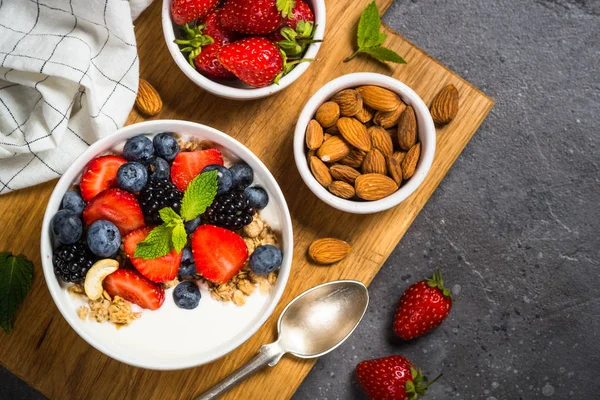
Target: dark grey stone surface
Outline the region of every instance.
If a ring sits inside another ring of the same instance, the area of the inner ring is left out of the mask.
[[[600,87],[600,0],[549,1],[539,0],[402,0],[394,4],[383,18],[387,24],[494,98],[497,104],[369,288],[372,301],[365,318],[353,336],[340,349],[320,359],[297,393],[294,399],[343,399],[364,398],[353,374],[358,361],[397,353],[407,357],[433,377],[442,371],[444,376],[430,391],[429,399],[598,399],[600,390],[600,299],[600,219],[599,151]],[[429,335],[405,344],[393,338],[391,327],[396,302],[405,288],[433,272],[440,267],[457,300],[446,323]]]
[[[373,282],[370,291],[372,302],[363,322],[352,337],[337,351],[321,359],[296,394],[295,399],[348,399],[364,397],[353,376],[354,366],[361,360],[393,354],[405,355],[433,377],[443,371],[443,379],[431,389],[429,399],[469,399],[504,400],[550,398],[599,399],[600,340],[600,235],[599,139],[600,101],[600,0],[404,0],[396,2],[383,18],[386,23],[495,99],[496,106]],[[396,301],[408,285],[431,274],[438,267],[457,298],[449,319],[432,334],[408,343],[400,343],[390,332]],[[36,399],[34,392],[0,367],[0,399]]]

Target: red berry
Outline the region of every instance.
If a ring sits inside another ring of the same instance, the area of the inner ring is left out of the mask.
[[[237,33],[227,30],[221,25],[219,17],[220,10],[216,10],[211,13],[205,18],[201,21],[201,25],[205,25],[202,31],[203,34],[211,37],[215,41],[213,42],[221,45],[225,45],[236,40],[239,36]]]
[[[399,302],[394,323],[394,330],[397,335],[405,340],[412,339],[425,334],[441,324],[444,319],[448,316],[452,306],[452,299],[448,290],[444,288],[440,270],[434,273],[433,279],[418,282],[410,286],[403,294]]]
[[[308,4],[301,0],[296,0],[296,4],[292,11],[292,15],[288,18],[284,18],[283,25],[295,29],[297,24],[301,20],[308,22],[314,22],[315,19],[312,11]]]
[[[185,191],[189,183],[207,166],[211,164],[217,164],[222,165],[224,164],[221,152],[215,148],[191,152],[180,152],[173,161],[171,169],[171,179],[180,191]]]
[[[276,81],[282,72],[284,67],[284,60],[279,50],[274,43],[263,37],[249,37],[225,46],[219,51],[219,62],[246,84],[255,87],[263,87],[271,84]]]
[[[207,77],[213,79],[225,79],[229,80],[237,78],[218,61],[218,54],[221,47],[218,43],[214,43],[203,48],[200,54],[195,58],[194,63],[198,71]]]
[[[161,285],[152,282],[140,274],[136,271],[127,269],[119,269],[106,277],[103,282],[103,287],[111,297],[118,296],[145,309],[155,310],[161,307],[165,298],[164,290]]]
[[[415,399],[419,396],[425,396],[427,388],[439,378],[439,376],[430,382],[423,376],[421,371],[416,369],[412,363],[407,359],[401,356],[389,356],[381,358],[369,360],[360,362],[356,368],[357,377],[360,384],[369,399],[374,400],[396,400]]]
[[[193,256],[196,266],[197,271],[205,278],[215,283],[222,284],[227,282],[241,270],[248,258],[248,250],[245,241],[237,234],[227,229],[210,225],[201,225],[194,232],[191,239]]]
[[[267,34],[277,29],[281,24],[283,19],[279,10],[277,9],[276,0],[227,0],[221,10],[220,20],[223,27],[227,30],[248,34],[261,35]]]
[[[123,237],[134,230],[144,226],[144,217],[137,200],[134,195],[126,191],[116,188],[106,190],[96,196],[88,203],[83,212],[83,219],[87,227],[97,220],[107,220],[115,224]]]
[[[85,168],[80,180],[80,191],[83,199],[87,202],[104,190],[114,187],[116,184],[116,178],[119,167],[127,162],[126,160],[120,157],[112,155],[106,155],[92,159]]]
[[[197,19],[205,17],[211,11],[216,7],[220,0],[172,0],[171,5],[171,12],[173,20],[176,24],[181,25],[191,22]]]
[[[164,282],[174,280],[177,274],[181,262],[182,252],[178,252],[174,249],[167,255],[153,259],[146,260],[141,258],[135,258],[134,255],[137,244],[145,239],[154,227],[144,227],[134,231],[125,237],[124,242],[124,249],[134,267],[145,277],[154,282]]]

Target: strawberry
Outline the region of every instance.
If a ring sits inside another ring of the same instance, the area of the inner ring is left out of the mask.
[[[441,274],[439,270],[433,276],[433,278],[413,284],[404,292],[399,302],[395,317],[394,326],[394,332],[400,337],[405,340],[413,339],[430,331],[442,323],[442,322],[448,315],[452,306],[452,299],[449,290],[444,287]]]
[[[356,373],[361,386],[370,400],[406,400],[404,399],[416,400],[418,396],[424,396],[428,387],[436,381],[441,375],[429,382],[427,377],[423,376],[421,370],[417,370],[409,360],[401,356],[389,356],[381,358],[369,360],[360,362],[356,368]]]
[[[172,164],[171,171],[171,181],[177,186],[180,191],[185,191],[189,183],[208,165],[213,164],[224,165],[223,158],[221,152],[215,148],[191,152],[180,152],[175,158]]]
[[[111,297],[119,296],[126,300],[146,309],[155,310],[161,307],[165,298],[164,288],[160,285],[152,282],[134,270],[126,269],[119,269],[108,275],[103,282],[103,287]]]
[[[96,196],[88,203],[83,212],[83,219],[87,227],[97,220],[107,220],[115,224],[123,237],[134,230],[144,226],[144,217],[137,200],[134,195],[124,190],[116,188],[106,190]]]
[[[124,238],[124,249],[131,261],[134,267],[145,277],[154,282],[164,282],[174,280],[177,274],[181,262],[182,252],[178,252],[174,249],[167,255],[153,259],[146,260],[141,258],[135,258],[134,256],[137,244],[145,239],[154,227],[143,227],[132,232]]]
[[[295,5],[292,10],[291,15],[283,19],[282,25],[295,29],[298,22],[302,20],[306,22],[314,23],[315,19],[314,15],[311,9],[307,3],[302,0],[296,0]]]
[[[218,4],[220,0],[172,0],[171,5],[171,12],[173,20],[176,24],[181,25],[191,22],[197,19],[202,18],[209,14]]]
[[[82,197],[86,202],[90,200],[101,192],[115,186],[117,173],[119,167],[127,162],[126,160],[120,157],[112,155],[106,155],[92,159],[85,168],[80,180],[80,190]]]
[[[274,43],[263,37],[249,37],[230,44],[223,47],[219,52],[218,58],[222,65],[245,83],[254,87],[263,87],[278,82],[279,78],[283,75],[285,64],[284,58],[279,50]]]
[[[239,36],[237,33],[227,30],[221,25],[219,15],[221,10],[215,10],[202,20],[200,24],[204,25],[203,33],[209,36],[217,43],[221,45],[225,45],[236,40]]]
[[[193,256],[196,266],[197,271],[205,278],[217,284],[223,284],[227,282],[241,270],[248,257],[248,250],[245,241],[237,234],[227,229],[210,225],[201,225],[194,232],[191,239]]]
[[[227,0],[221,10],[220,19],[222,26],[227,30],[254,35],[263,35],[275,31],[281,24],[283,20],[282,13],[284,9],[291,9],[292,0]]]

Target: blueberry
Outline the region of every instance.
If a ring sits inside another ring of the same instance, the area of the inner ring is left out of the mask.
[[[82,237],[83,229],[83,225],[79,216],[70,210],[64,209],[57,212],[54,217],[52,223],[52,232],[58,241],[63,244],[72,244],[77,242]]]
[[[148,174],[145,166],[138,162],[127,162],[119,167],[117,174],[117,182],[120,188],[135,193],[141,191],[146,184],[148,179]]]
[[[188,309],[193,309],[197,307],[201,298],[201,294],[199,288],[195,282],[189,281],[185,281],[178,284],[175,288],[173,292],[173,296],[175,303],[179,308]]]
[[[74,190],[69,190],[64,194],[61,204],[61,208],[64,209],[69,210],[78,215],[82,214],[83,211],[86,205],[85,201],[82,198],[78,191]]]
[[[267,192],[263,188],[259,187],[247,187],[244,191],[244,195],[248,201],[251,207],[260,210],[265,208],[269,202],[269,198]]]
[[[233,187],[238,190],[242,190],[251,185],[254,179],[253,172],[251,167],[244,163],[240,163],[232,166],[229,169],[232,175],[233,181]]]
[[[216,164],[212,164],[205,167],[202,171],[202,173],[217,170],[218,184],[217,195],[221,195],[229,191],[232,187],[233,183],[233,179],[232,174],[226,167]]]
[[[123,157],[129,161],[133,161],[144,162],[150,159],[154,153],[154,148],[152,142],[148,137],[141,135],[128,139],[126,142],[123,149]]]
[[[198,217],[190,221],[184,223],[185,229],[187,234],[189,235],[193,233],[201,224],[201,216],[198,216]]]
[[[174,160],[180,149],[177,141],[171,134],[167,133],[160,133],[153,138],[153,143],[155,151],[159,156],[170,162]]]
[[[196,268],[195,262],[193,258],[192,252],[190,248],[187,247],[183,249],[182,257],[178,274],[181,277],[193,277],[197,273]]]
[[[146,164],[150,180],[169,180],[170,176],[170,166],[167,161],[159,157],[152,157]]]
[[[121,236],[119,230],[112,222],[104,220],[97,220],[88,228],[87,235],[87,243],[92,253],[100,257],[111,257],[115,255],[119,249],[121,242]]]
[[[250,258],[250,268],[255,274],[264,276],[277,269],[281,266],[282,260],[282,253],[278,248],[272,245],[264,245],[256,248]]]

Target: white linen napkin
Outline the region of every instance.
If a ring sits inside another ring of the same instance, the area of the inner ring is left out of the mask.
[[[132,21],[153,0],[4,0],[0,0],[0,194],[30,186],[59,177],[68,167],[90,144],[122,127],[134,102],[138,87],[139,69],[137,51]]]

